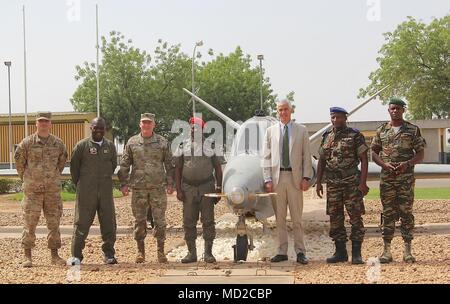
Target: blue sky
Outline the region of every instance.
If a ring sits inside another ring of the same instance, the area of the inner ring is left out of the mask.
[[[86,61],[95,62],[95,4],[99,3],[100,15],[100,34],[105,35],[112,30],[118,30],[133,40],[136,46],[149,51],[154,50],[158,38],[174,43],[181,43],[184,52],[191,53],[196,41],[203,40],[205,44],[199,49],[205,54],[210,47],[216,52],[230,53],[239,44],[246,53],[254,56],[257,66],[256,55],[262,53],[265,57],[264,66],[276,93],[282,96],[295,90],[296,118],[302,122],[328,121],[328,108],[334,104],[350,109],[358,103],[357,96],[359,88],[368,84],[368,76],[377,66],[376,61],[377,53],[384,40],[382,33],[392,30],[409,15],[427,22],[433,17],[442,17],[450,12],[450,0],[422,0],[344,0],[340,1],[324,0],[310,1],[238,0],[170,0],[130,1],[108,0],[56,0],[24,1],[0,0],[0,61],[12,60],[12,112],[24,112],[22,13],[22,4],[26,5],[27,27],[27,62],[28,108],[30,112],[39,110],[68,111],[72,110],[69,100],[78,84],[74,79],[76,65]],[[387,118],[386,108],[375,101],[353,116],[351,120],[381,120]],[[0,71],[0,113],[8,113],[7,69],[2,63]],[[380,16],[374,20],[369,16]]]

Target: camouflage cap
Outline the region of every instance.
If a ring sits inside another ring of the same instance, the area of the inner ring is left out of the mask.
[[[145,120],[150,121],[155,121],[155,114],[151,113],[145,113],[141,114],[141,119],[140,119],[141,121]]]
[[[41,120],[46,120],[50,121],[52,116],[51,112],[47,112],[49,111],[45,112],[37,112],[36,119],[36,121]]]

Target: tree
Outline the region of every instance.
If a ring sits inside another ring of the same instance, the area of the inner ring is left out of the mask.
[[[237,47],[235,51],[226,56],[221,53],[214,59],[201,67],[197,75],[196,82],[199,87],[199,95],[206,101],[231,118],[236,121],[244,121],[254,115],[255,110],[260,109],[260,72],[259,67],[251,67],[251,55],[244,55],[241,48]],[[263,80],[263,108],[267,114],[271,114],[275,106],[275,102],[276,95],[274,95],[268,77]],[[207,119],[217,119],[213,114],[203,110],[203,116]],[[199,110],[204,108],[199,105]]]
[[[114,31],[110,33],[110,39],[109,43],[103,36],[101,50],[103,57],[99,69],[101,114],[112,128],[113,134],[121,140],[125,140],[137,132],[140,113],[149,111],[152,107],[152,101],[149,88],[150,66],[151,57],[146,52],[132,46],[131,38],[125,42],[125,37],[119,32]],[[96,112],[96,78],[95,65],[85,62],[83,66],[76,66],[77,74],[74,79],[83,81],[74,92],[71,102],[75,110],[85,112],[89,111]]]
[[[191,57],[182,52],[180,44],[170,45],[160,39],[152,57],[147,52],[133,46],[131,39],[127,40],[120,32],[112,31],[108,40],[102,36],[102,60],[99,67],[100,75],[100,95],[101,113],[113,131],[113,135],[123,142],[139,131],[140,114],[146,112],[155,113],[157,122],[156,132],[172,139],[176,135],[170,133],[173,123],[176,119],[187,120],[192,114],[190,98],[181,88],[191,88]],[[221,54],[215,58],[212,49],[207,53],[214,58],[208,62],[198,62],[202,56],[198,52],[196,62],[196,87],[200,87],[199,96],[235,120],[244,120],[252,116],[260,103],[260,73],[259,68],[251,66],[251,57],[244,54],[239,47],[227,56]],[[76,111],[96,111],[96,73],[94,64],[85,62],[82,66],[77,66],[75,79],[81,82],[70,101]],[[267,113],[273,113],[275,96],[270,86],[269,78],[265,77],[263,84],[264,108]],[[218,120],[215,116],[199,105],[196,109],[201,110],[204,118]]]
[[[391,96],[400,96],[406,98],[410,116],[415,119],[448,118],[450,111],[450,14],[440,19],[435,19],[428,25],[418,21],[411,17],[406,21],[400,24],[394,32],[389,32],[384,34],[386,42],[381,48],[379,52],[381,56],[376,59],[380,67],[369,75],[371,82],[365,89],[360,89],[359,97],[364,97],[373,94],[386,85],[391,85],[381,95],[382,99],[386,101]]]

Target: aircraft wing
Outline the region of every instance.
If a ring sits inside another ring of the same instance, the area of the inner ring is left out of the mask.
[[[309,138],[311,147],[316,146],[317,142],[321,139],[323,133],[332,127],[332,123],[330,123],[315,133]],[[390,86],[386,86],[380,90],[366,100],[361,103],[350,111],[349,111],[347,116],[349,117],[367,104],[372,100],[374,99],[387,88]]]
[[[239,129],[240,125],[240,124],[236,122],[224,114],[214,107],[209,104],[205,101],[188,90],[184,88],[182,89],[187,93],[193,98],[204,106],[219,117],[224,120],[227,124],[231,125],[234,129]]]

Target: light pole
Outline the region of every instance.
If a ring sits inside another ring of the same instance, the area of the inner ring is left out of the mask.
[[[263,110],[263,86],[262,88],[263,82],[263,77],[262,64],[262,60],[264,60],[264,55],[260,54],[261,55],[257,55],[257,58],[260,62],[260,110]]]
[[[12,169],[12,132],[11,113],[11,94],[10,77],[10,73],[11,61],[6,61],[3,63],[7,66],[8,72],[8,82],[9,102],[9,128],[8,141],[9,153],[9,157],[10,169]]]
[[[198,43],[197,41],[194,47],[192,59],[192,93],[195,94],[195,60],[196,48],[201,46],[203,45],[203,41],[199,41]],[[195,101],[192,97],[192,105],[193,113],[193,117],[195,117]]]

